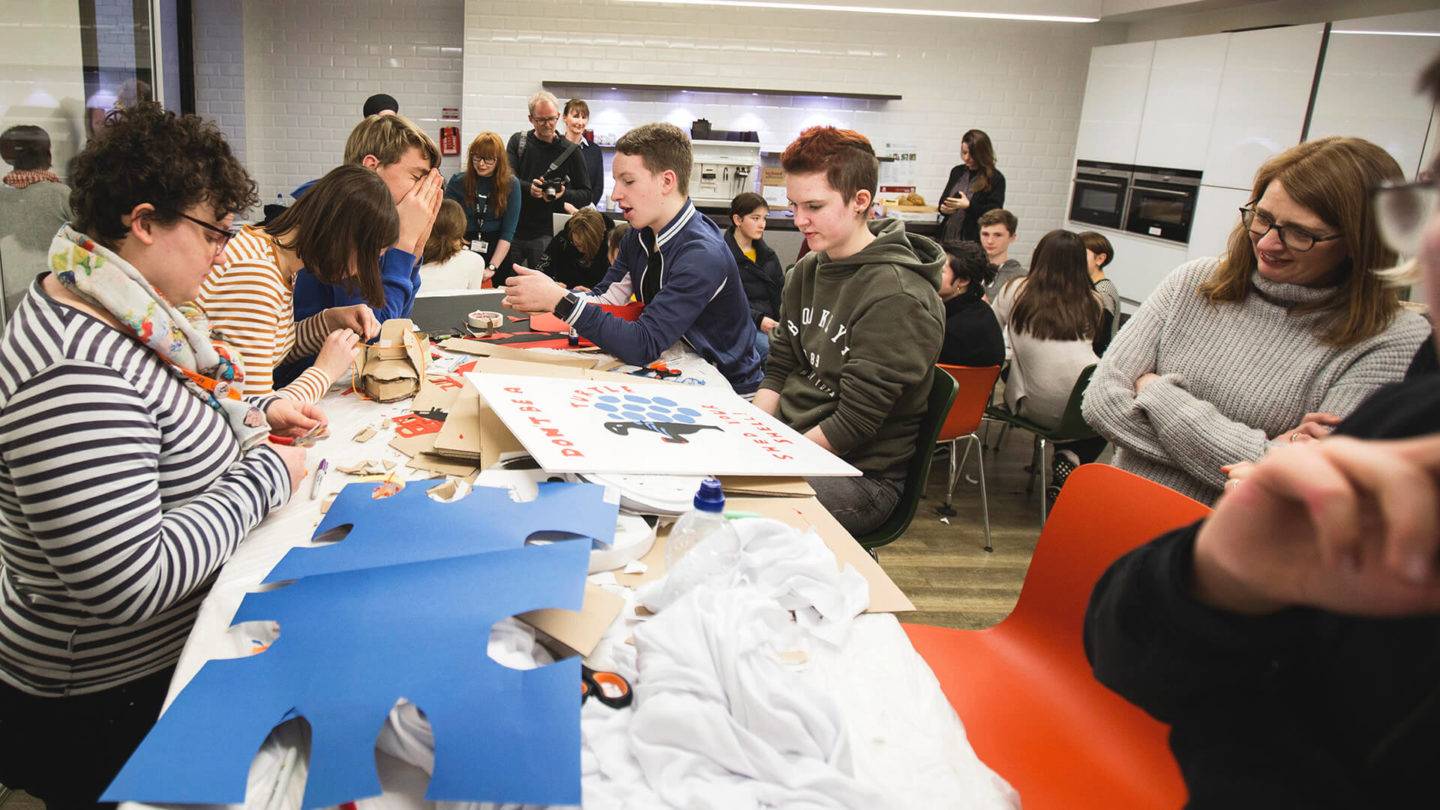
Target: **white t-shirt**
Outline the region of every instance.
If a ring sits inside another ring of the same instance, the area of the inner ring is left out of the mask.
[[[480,289],[485,276],[486,263],[484,257],[468,249],[462,249],[445,262],[436,264],[425,264],[421,266],[421,295],[452,290]]]

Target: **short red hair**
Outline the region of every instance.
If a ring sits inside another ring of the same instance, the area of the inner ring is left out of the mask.
[[[823,172],[830,186],[841,193],[843,199],[848,203],[862,190],[869,191],[873,199],[878,185],[879,162],[869,140],[859,132],[827,126],[816,126],[804,130],[782,153],[780,163],[785,172],[793,174],[807,174]]]

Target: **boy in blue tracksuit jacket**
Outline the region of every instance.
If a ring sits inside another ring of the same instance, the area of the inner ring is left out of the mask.
[[[572,325],[580,335],[627,363],[645,366],[680,339],[722,372],[738,394],[753,394],[763,377],[763,360],[755,341],[756,331],[736,264],[719,227],[696,210],[686,193],[692,155],[687,137],[670,124],[648,124],[632,130],[617,142],[613,168],[615,187],[612,197],[633,229],[622,242],[616,259],[605,279],[588,294],[569,292],[540,272],[517,266],[517,275],[506,281],[507,305],[529,311],[552,311]],[[646,305],[639,320],[630,323],[600,309],[598,303],[623,303],[632,293]]]

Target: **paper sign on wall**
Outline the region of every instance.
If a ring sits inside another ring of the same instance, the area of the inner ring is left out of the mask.
[[[639,473],[677,475],[858,476],[861,472],[734,394],[711,387],[615,383],[584,380],[473,373],[466,376],[530,454],[547,472],[610,473]]]

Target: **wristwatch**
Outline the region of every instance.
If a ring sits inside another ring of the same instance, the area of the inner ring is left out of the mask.
[[[574,312],[580,301],[578,296],[573,292],[567,291],[562,299],[556,303],[552,311],[555,316],[567,321]]]
[[[492,264],[487,265],[487,270],[493,273],[498,269],[496,264]]]

